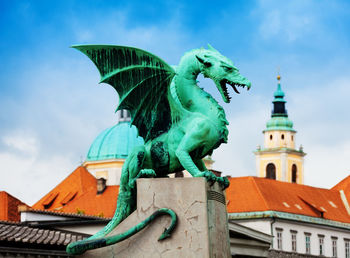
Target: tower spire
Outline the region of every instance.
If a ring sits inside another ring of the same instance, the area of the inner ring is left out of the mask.
[[[285,106],[286,101],[284,99],[285,94],[284,93],[281,88],[281,84],[280,81],[281,77],[278,73],[277,79],[278,81],[277,85],[277,89],[274,93],[273,108],[271,117],[288,117],[287,112]]]

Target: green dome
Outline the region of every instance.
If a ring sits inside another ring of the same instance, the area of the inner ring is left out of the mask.
[[[91,161],[113,159],[125,159],[135,146],[143,145],[144,141],[142,137],[138,137],[138,133],[135,126],[130,126],[130,121],[124,121],[120,122],[114,126],[105,130],[97,136],[97,137],[93,142],[88,152],[86,161]]]
[[[280,130],[291,131],[295,132],[295,130],[293,128],[293,123],[288,117],[280,116],[275,116],[277,117],[272,117],[266,124],[266,130],[264,131]]]

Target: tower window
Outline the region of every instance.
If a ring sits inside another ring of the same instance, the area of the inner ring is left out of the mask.
[[[297,181],[297,167],[294,163],[292,166],[292,183],[296,183]]]
[[[282,140],[284,140],[284,134],[282,134],[281,137]]]
[[[269,163],[266,168],[266,178],[272,179],[276,179],[276,168],[274,164],[273,163]]]
[[[270,136],[270,140],[272,140],[273,139],[273,135],[271,134]]]
[[[291,138],[292,142],[294,140],[294,136],[292,134]]]

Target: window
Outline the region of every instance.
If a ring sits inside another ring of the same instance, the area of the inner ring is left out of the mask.
[[[318,235],[319,241],[319,255],[324,255],[325,251],[324,250],[324,235]]]
[[[311,254],[311,234],[309,233],[305,233],[305,253],[307,254]]]
[[[345,242],[345,258],[350,258],[350,239],[346,239],[344,240]]]
[[[332,243],[332,257],[337,257],[337,239],[336,237],[332,237],[331,239]]]
[[[292,134],[291,138],[292,142],[294,140],[294,136]]]
[[[280,229],[276,228],[277,240],[277,248],[278,250],[282,250],[282,235],[283,229]]]
[[[269,163],[266,168],[266,178],[275,179],[276,179],[276,168],[274,164],[273,163]]]
[[[273,139],[273,135],[271,134],[270,136],[270,140],[272,140]]]
[[[291,231],[291,246],[292,252],[297,252],[297,231]]]
[[[282,140],[284,140],[284,134],[282,134],[281,137]]]
[[[297,181],[297,167],[294,163],[292,166],[292,183],[296,183]]]

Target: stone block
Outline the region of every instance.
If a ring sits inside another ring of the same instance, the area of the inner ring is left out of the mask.
[[[163,216],[157,219],[144,229],[128,239],[114,245],[94,250],[88,251],[80,257],[168,257],[230,257],[230,250],[226,208],[224,195],[217,183],[212,185],[208,184],[204,178],[157,178],[153,179],[141,179],[137,180],[137,209],[126,219],[109,234],[114,235],[122,232],[130,228],[145,219],[155,211],[160,208],[169,208],[175,211],[178,217],[178,223],[170,238],[158,242],[159,236],[163,233],[164,229],[169,226],[171,220],[169,216]]]

